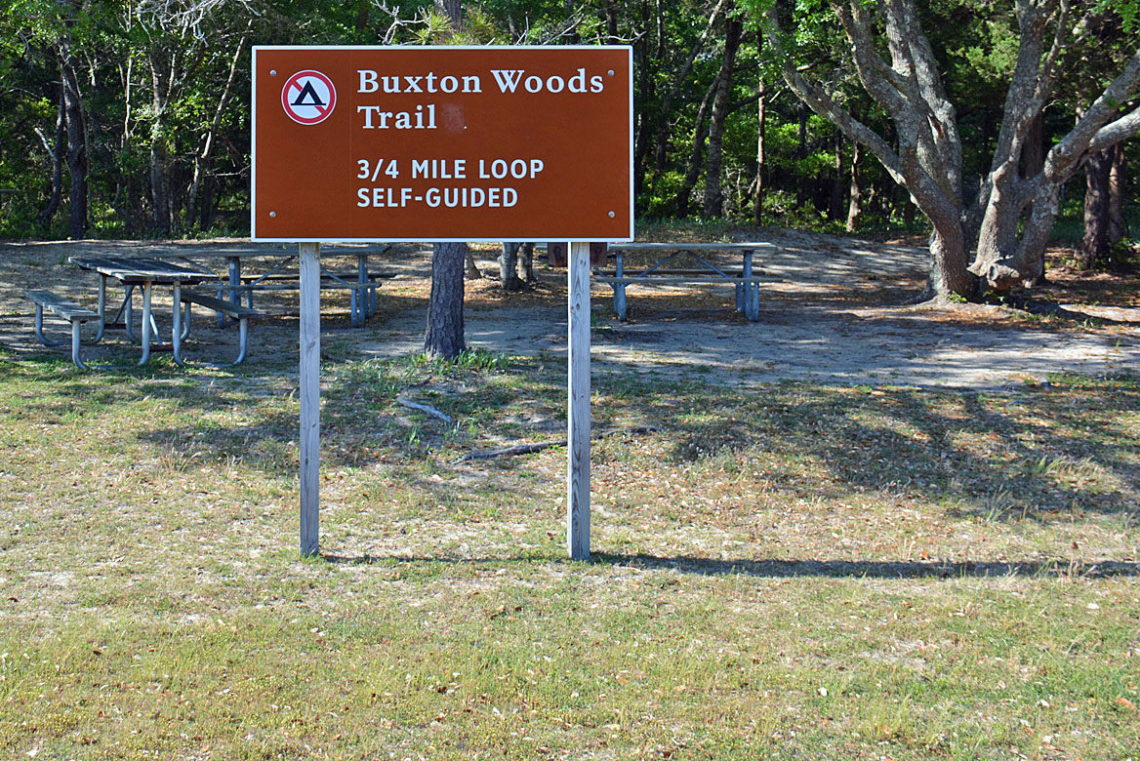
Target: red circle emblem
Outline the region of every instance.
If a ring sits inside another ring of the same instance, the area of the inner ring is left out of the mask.
[[[305,125],[315,125],[327,119],[334,110],[336,103],[336,90],[330,78],[321,72],[313,70],[303,70],[292,75],[286,82],[282,89],[281,100],[284,111],[295,122]]]

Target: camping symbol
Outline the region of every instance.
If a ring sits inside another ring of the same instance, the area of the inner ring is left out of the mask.
[[[313,70],[303,70],[292,75],[286,82],[282,90],[281,100],[284,111],[294,121],[304,125],[315,125],[327,119],[333,111],[336,103],[336,90],[330,78],[321,72]]]

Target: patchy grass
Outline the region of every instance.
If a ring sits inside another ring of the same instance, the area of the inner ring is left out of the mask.
[[[510,443],[558,439],[564,424],[565,366],[547,357],[506,357],[483,352],[455,364],[406,360],[330,363],[325,374],[322,559],[302,561],[296,553],[296,398],[292,385],[266,366],[227,371],[152,369],[82,375],[54,354],[17,362],[0,356],[0,505],[0,756],[45,759],[886,759],[1126,759],[1140,749],[1140,573],[1140,381],[1055,377],[1049,384],[1000,393],[778,384],[747,392],[624,374],[595,378],[595,418],[601,430],[653,425],[657,432],[602,438],[594,448],[594,561],[579,564],[563,559],[564,451],[456,465],[463,453]],[[397,394],[455,417],[453,425],[395,404]]]

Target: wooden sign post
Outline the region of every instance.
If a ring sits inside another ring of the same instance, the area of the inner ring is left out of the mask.
[[[570,244],[568,267],[568,430],[567,547],[571,559],[587,559],[590,555],[590,463],[591,429],[590,399],[591,391],[590,358],[590,270],[589,243],[575,242]]]
[[[300,456],[300,550],[303,555],[317,555],[319,551],[319,480],[320,434],[320,286],[319,243],[299,243],[300,292],[300,360],[299,364],[300,428],[299,438]]]
[[[319,554],[320,329],[319,306],[319,243],[338,241],[566,241],[570,243],[567,543],[571,558],[589,557],[590,509],[589,241],[629,241],[633,239],[632,144],[632,49],[628,46],[353,47],[257,46],[253,48],[252,233],[253,240],[298,243],[301,266],[301,429],[300,433],[301,553]]]

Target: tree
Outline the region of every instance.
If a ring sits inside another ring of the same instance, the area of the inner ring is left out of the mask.
[[[1084,234],[1081,245],[1077,252],[1078,265],[1085,270],[1113,264],[1112,247],[1123,238],[1124,230],[1122,205],[1124,156],[1123,146],[1119,144],[1109,149],[1090,154],[1086,160],[1085,169],[1086,189],[1084,201]]]
[[[69,184],[68,201],[69,220],[68,231],[71,238],[87,237],[89,222],[89,134],[80,63],[75,54],[76,38],[81,39],[86,31],[82,23],[87,13],[84,2],[46,2],[42,0],[22,0],[14,4],[11,14],[22,19],[21,35],[26,34],[28,43],[35,42],[51,50],[57,64],[58,78],[58,105],[54,143],[46,139],[42,131],[38,135],[51,158],[53,166],[50,197],[40,216],[41,226],[46,227],[57,210],[62,189],[63,164],[66,164]]]
[[[703,199],[703,212],[706,217],[722,216],[724,203],[722,188],[723,144],[726,120],[730,112],[733,74],[736,67],[737,54],[742,38],[743,26],[739,19],[727,14],[726,19],[724,51],[711,111],[706,162],[706,181]]]
[[[1091,18],[1114,9],[1135,15],[1135,4],[1057,0],[1016,0],[986,21],[998,23],[1011,16],[1016,30],[1016,54],[1012,60],[998,135],[978,189],[969,193],[964,186],[963,153],[956,107],[947,94],[938,53],[924,30],[918,5],[912,0],[886,0],[871,5],[857,0],[799,4],[790,17],[776,2],[753,0],[753,6],[773,48],[783,60],[783,78],[796,96],[875,156],[894,180],[903,186],[932,225],[930,292],[934,297],[975,297],[981,279],[997,290],[1034,282],[1042,276],[1043,253],[1058,209],[1061,186],[1080,168],[1087,155],[1109,148],[1140,130],[1140,110],[1134,104],[1119,111],[1135,97],[1140,81],[1140,49],[1133,40],[1131,53],[1085,108],[1068,133],[1058,138],[1035,174],[1023,177],[1019,170],[1023,150],[1035,121],[1053,100],[1062,64],[1075,47],[1091,44],[1082,34]],[[861,85],[888,117],[892,130],[877,129],[852,115],[818,75],[809,80],[792,31],[815,30],[837,22],[851,50],[844,62],[855,70]],[[966,20],[988,7],[966,0],[941,5]]]
[[[534,282],[533,263],[533,253],[534,243],[503,242],[499,259],[500,273],[500,284],[504,291],[515,292],[522,290],[524,285]],[[518,270],[520,263],[523,268],[523,277],[518,276]]]
[[[467,243],[441,242],[433,244],[431,286],[424,342],[424,350],[428,357],[434,359],[448,359],[456,357],[466,349],[464,335],[464,267],[467,257]],[[462,2],[458,0],[437,0],[437,10],[444,14],[453,30],[460,26],[462,17]]]

